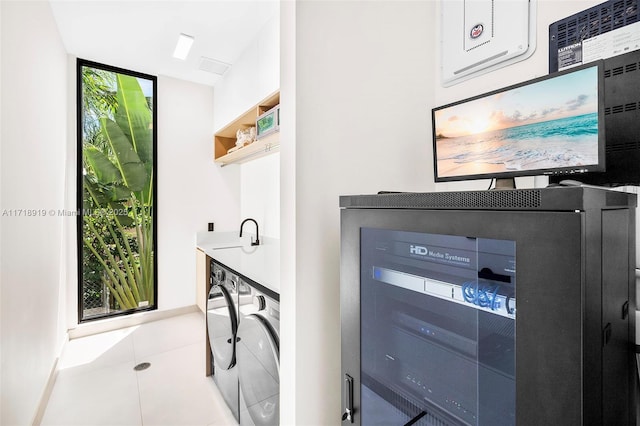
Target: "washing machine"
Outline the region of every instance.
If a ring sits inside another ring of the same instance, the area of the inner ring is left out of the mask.
[[[238,292],[238,277],[213,261],[211,267],[211,288],[208,296],[207,307],[207,325],[209,341],[212,354],[212,376],[221,394],[235,417],[239,422],[239,385],[236,348],[236,341],[238,329],[238,314],[237,310]]]
[[[279,425],[279,375],[280,371],[279,358],[279,327],[280,317],[279,294],[268,289],[250,283],[248,286],[250,290],[249,294],[240,295],[239,302],[240,323],[237,335],[236,346],[240,392],[240,425],[245,426],[253,425],[258,426],[266,425],[271,426]]]

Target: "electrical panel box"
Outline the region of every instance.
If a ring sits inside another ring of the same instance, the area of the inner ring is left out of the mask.
[[[536,40],[536,26],[535,22],[536,0],[452,0],[441,2],[441,29],[442,85],[446,87],[487,72],[527,58],[534,52]]]

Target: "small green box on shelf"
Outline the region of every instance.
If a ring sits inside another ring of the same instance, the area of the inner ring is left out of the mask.
[[[256,122],[257,135],[257,139],[261,138],[272,133],[279,131],[280,119],[280,106],[276,105],[268,111],[257,117]]]

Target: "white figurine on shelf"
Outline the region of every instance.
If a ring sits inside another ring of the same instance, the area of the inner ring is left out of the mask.
[[[256,140],[256,127],[251,127],[246,129],[238,129],[236,133],[236,139],[235,147],[229,149],[227,153],[233,152],[243,147],[252,143]]]

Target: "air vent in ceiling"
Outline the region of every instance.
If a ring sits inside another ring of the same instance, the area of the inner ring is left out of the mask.
[[[231,65],[220,61],[205,57],[201,57],[199,67],[200,70],[219,75],[223,75],[227,71],[230,66]]]

